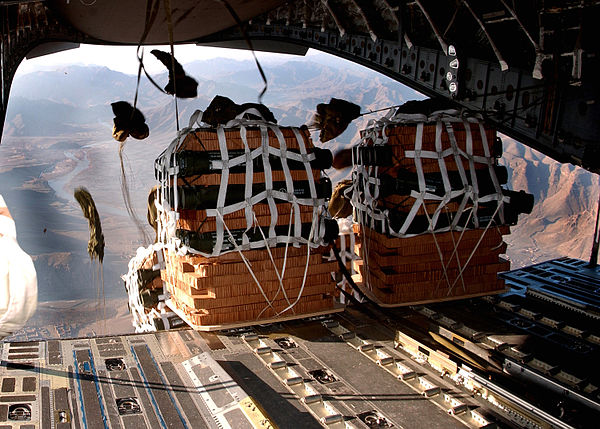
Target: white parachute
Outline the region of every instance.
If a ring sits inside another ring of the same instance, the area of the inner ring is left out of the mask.
[[[17,242],[15,222],[11,217],[4,200],[0,194],[0,338],[5,337],[22,328],[35,311],[37,306],[37,275],[31,257],[22,250]]]

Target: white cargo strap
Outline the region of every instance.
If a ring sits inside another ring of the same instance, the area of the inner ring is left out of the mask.
[[[31,257],[22,250],[17,241],[15,222],[9,215],[4,199],[0,196],[0,338],[8,336],[22,328],[35,311],[37,306],[37,275]]]
[[[356,239],[352,226],[352,221],[348,218],[337,219],[339,230],[339,242],[340,240],[339,252],[342,263],[347,268],[350,275],[356,274],[355,266],[354,262],[362,259],[355,253]],[[339,282],[336,277],[337,271],[331,273],[338,287],[344,293],[340,293],[339,300],[341,304],[346,304],[347,300],[345,293],[352,295],[357,302],[362,302],[362,298],[351,286],[344,275]],[[336,257],[332,248],[326,261],[336,261]],[[365,240],[363,240],[363,251],[365,244]],[[365,257],[365,264],[367,262]]]
[[[477,244],[473,248],[467,260],[464,264],[462,268],[460,269],[459,274],[451,286],[449,287],[447,295],[449,296],[451,294],[452,290],[459,278],[464,281],[462,278],[462,274],[467,267],[482,241],[487,231],[491,225],[494,218],[499,212],[504,203],[503,200],[500,200],[496,208],[494,213],[488,222],[486,226],[478,240]]]
[[[302,237],[302,222],[300,205],[313,206],[313,218],[319,216],[319,208],[325,205],[325,199],[319,198],[310,162],[316,158],[314,153],[308,153],[303,137],[298,129],[292,128],[300,153],[291,152],[279,126],[260,119],[242,119],[243,114],[250,113],[263,118],[257,109],[249,109],[223,126],[217,126],[217,136],[222,160],[211,161],[212,168],[222,170],[216,207],[205,211],[207,216],[215,218],[216,228],[216,240],[213,251],[209,254],[186,247],[175,237],[178,204],[176,153],[188,134],[197,130],[193,126],[200,121],[203,115],[203,111],[196,111],[190,119],[189,126],[180,131],[178,135],[157,161],[157,165],[160,193],[157,204],[158,208],[158,234],[160,242],[173,244],[178,252],[200,254],[207,257],[216,256],[233,250],[223,250],[223,243],[225,228],[222,220],[226,215],[244,209],[246,228],[242,235],[242,242],[235,245],[242,251],[281,244],[298,246],[304,244],[313,247],[320,246],[325,232],[324,219],[316,223],[311,241]],[[247,234],[254,225],[256,220],[252,206],[263,200],[267,201],[271,216],[267,237],[262,240],[250,242]],[[230,169],[245,164],[245,177],[244,200],[235,204],[225,205]],[[292,174],[288,164],[289,160],[302,162],[306,170],[310,196],[306,198],[296,198]],[[293,218],[293,233],[285,235],[277,235],[276,227],[278,215],[276,202],[280,200],[288,202],[294,207],[289,216]],[[224,130],[239,129],[241,139],[244,145],[244,154],[230,159]],[[265,190],[252,196],[253,174],[253,160],[259,157],[263,160],[265,180]],[[286,185],[285,189],[273,189],[273,176],[268,155],[280,156]],[[260,128],[261,146],[251,151],[247,141],[247,130],[250,126]],[[279,143],[279,148],[269,145],[269,131],[273,132]],[[174,207],[169,206],[169,201],[174,201]]]
[[[244,153],[246,168],[245,172],[244,193],[244,210],[246,221],[246,229],[242,236],[242,244],[246,244],[250,242],[247,233],[251,228],[254,221],[254,213],[252,209],[251,196],[252,198],[253,170],[253,161],[252,154],[249,148],[247,140],[247,130],[245,126],[241,124],[240,129],[240,134],[244,147]]]
[[[271,215],[271,221],[269,227],[269,238],[276,238],[275,230],[278,214],[276,205],[274,200],[273,191],[274,191],[273,184],[272,172],[269,160],[269,139],[267,127],[262,126],[260,127],[261,137],[262,159],[265,178],[265,190],[267,203],[269,207]]]
[[[416,235],[406,233],[422,206],[429,225],[427,233],[431,233],[442,265],[444,276],[438,282],[436,289],[444,279],[447,284],[449,296],[459,280],[465,290],[463,274],[496,216],[504,223],[503,208],[504,203],[510,201],[503,194],[494,169],[495,163],[487,139],[483,125],[478,117],[461,118],[450,112],[437,112],[427,118],[410,115],[397,115],[392,118],[386,117],[376,123],[370,123],[371,129],[364,132],[360,145],[372,145],[386,144],[385,128],[391,124],[417,123],[414,150],[405,151],[405,158],[413,158],[418,181],[418,190],[413,190],[410,195],[414,202],[399,230],[395,232],[390,225],[388,231],[392,236],[409,237]],[[379,210],[373,202],[373,193],[377,193],[377,189],[372,193],[369,185],[379,186],[376,170],[373,175],[373,167],[363,165],[361,159],[357,159],[353,173],[354,183],[352,199],[359,223],[373,227],[373,220],[380,219],[382,214],[387,217],[387,210]],[[477,215],[480,203],[487,203],[493,201],[497,202],[495,210],[466,261],[462,265],[458,253],[458,249],[464,234],[464,228],[457,226],[463,212],[469,210],[467,224],[473,219],[474,227],[480,227]],[[422,158],[437,159],[439,170],[444,186],[444,193],[442,197],[427,192]],[[462,230],[458,240],[452,239],[454,249],[446,262],[436,237],[436,232]],[[481,197],[477,176],[476,163],[486,164],[495,192]],[[448,227],[435,228],[439,218],[447,203],[463,195],[456,214]],[[422,150],[422,138],[424,122],[436,121],[435,152]],[[458,190],[451,189],[446,161],[449,157],[453,157],[463,188]],[[477,124],[485,156],[474,156],[471,124]],[[457,143],[452,124],[462,122],[466,132],[465,151],[461,150]],[[447,270],[455,257],[459,273],[454,282],[450,282]],[[441,138],[443,128],[447,132],[451,147],[442,151]],[[427,200],[440,202],[431,217],[426,206]],[[463,165],[463,159],[467,161],[469,166],[470,184]],[[366,238],[363,242],[363,250],[368,253],[368,244]],[[472,208],[466,209],[468,202],[472,202]]]
[[[426,211],[426,201],[437,201],[438,205],[433,214],[427,217],[429,221],[429,232],[439,232],[463,229],[457,225],[461,216],[455,216],[450,225],[442,228],[435,228],[445,206],[452,200],[462,195],[457,213],[463,212],[470,201],[473,205],[470,215],[478,226],[477,212],[480,203],[509,201],[503,194],[494,170],[494,161],[489,148],[484,128],[478,117],[458,118],[455,111],[439,111],[426,118],[423,114],[407,115],[403,114],[384,118],[377,122],[370,122],[371,128],[365,131],[359,146],[371,144],[375,146],[385,144],[387,140],[385,129],[392,124],[417,123],[414,150],[405,151],[405,157],[414,159],[419,188],[409,195],[415,200],[404,221],[397,231],[393,230],[387,221],[389,211],[377,208],[377,197],[379,192],[378,167],[363,165],[361,159],[356,160],[353,175],[355,184],[352,199],[357,219],[361,224],[375,228],[378,221],[385,220],[387,227],[380,229],[398,237],[410,237],[416,235],[407,233],[421,206]],[[437,160],[445,192],[443,196],[435,195],[427,192],[422,162],[424,158]],[[477,181],[475,163],[482,163],[488,166],[490,176],[496,192],[479,198],[479,189]],[[422,151],[422,136],[424,123],[436,120],[436,130],[435,151]],[[463,189],[451,190],[446,161],[451,156],[457,167],[458,174],[463,185]],[[470,124],[478,124],[485,156],[474,156],[473,151],[473,138]],[[466,152],[458,147],[452,123],[464,123],[467,137]],[[443,128],[447,132],[450,143],[450,147],[442,151],[441,138]],[[469,162],[471,184],[470,185],[463,163],[463,158]],[[504,221],[501,203],[497,212],[502,222]]]
[[[281,275],[273,257],[269,246],[267,246],[266,249],[274,270],[276,274],[277,280],[278,278],[279,288],[276,297],[280,290],[282,292],[287,303],[290,305],[290,302],[288,298],[287,294],[283,285],[283,275]],[[266,238],[262,229],[263,228],[258,228],[262,237],[266,242]],[[285,263],[283,267],[283,273],[285,270]],[[255,216],[256,224],[258,221]]]
[[[289,311],[289,310],[293,310],[294,306],[298,303],[302,296],[306,283],[307,276],[308,272],[310,257],[310,246],[306,246],[307,250],[307,256],[306,263],[304,269],[303,277],[300,290],[298,293],[296,300],[283,310],[277,313],[276,316],[278,316]],[[311,224],[311,228],[308,239],[309,243],[313,238],[313,235],[315,231],[316,226],[319,222],[318,217],[314,216]]]
[[[250,263],[244,255],[241,248],[237,244],[235,239],[231,233],[229,229],[225,224],[223,219],[221,216],[220,220],[224,226],[228,234],[229,239],[236,251],[237,251],[248,270],[250,274],[266,302],[267,302],[267,306],[271,308],[275,311],[273,307],[271,302],[264,291],[252,268]],[[217,212],[219,217],[220,213]]]
[[[158,308],[146,309],[141,301],[138,278],[138,272],[142,267],[145,261],[155,253],[159,256],[159,266],[154,266],[153,269],[158,270],[161,266],[162,253],[165,247],[162,243],[156,243],[145,248],[141,247],[137,249],[136,254],[128,263],[128,273],[122,276],[128,296],[128,300],[131,316],[132,314],[132,323],[136,333],[147,332],[152,332],[157,330],[153,320],[158,319],[162,319],[164,324],[166,318],[176,315],[168,311],[164,305],[164,302],[159,302]],[[166,330],[170,328],[168,321],[165,325]]]

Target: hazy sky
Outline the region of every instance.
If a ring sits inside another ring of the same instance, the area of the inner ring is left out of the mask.
[[[51,69],[62,66],[75,64],[88,65],[100,65],[109,67],[110,69],[130,74],[137,74],[138,68],[138,63],[135,46],[111,46],[83,45],[79,48],[23,61],[19,67],[17,73],[27,73],[35,71]],[[253,58],[249,51],[230,49],[206,47],[191,45],[175,45],[175,57],[183,64],[198,60],[220,57],[242,60]],[[147,70],[152,73],[164,71],[164,67],[155,57],[150,54],[150,50],[158,48],[169,52],[169,46],[145,47],[144,64]],[[297,58],[297,56],[257,52],[258,60],[266,62]],[[316,54],[309,52],[309,56]]]

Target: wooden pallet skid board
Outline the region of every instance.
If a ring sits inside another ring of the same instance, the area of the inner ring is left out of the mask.
[[[185,262],[192,265],[209,264],[225,264],[242,262],[241,255],[237,252],[231,252],[215,257],[206,257],[189,253],[185,255],[177,255],[172,252],[165,251],[166,257],[176,257],[178,262]],[[279,259],[284,258],[287,251],[287,257],[302,256],[307,257],[307,249],[306,245],[300,245],[297,247],[290,244],[289,246],[281,245],[269,248],[274,259]],[[265,248],[248,250],[242,252],[246,260],[251,262],[258,261],[262,261],[269,258]],[[318,246],[320,247],[310,249],[310,254],[329,254],[330,250],[330,246]]]
[[[249,274],[247,266],[241,261],[237,263],[221,264],[205,264],[192,266],[195,270],[191,271],[187,268],[182,269],[183,264],[172,264],[170,260],[167,266],[167,272],[172,271],[193,272],[196,277],[212,277],[245,274]],[[286,272],[289,268],[296,267],[303,267],[308,263],[310,267],[315,264],[319,264],[323,262],[323,256],[320,254],[311,254],[307,259],[307,255],[302,255],[290,257],[286,259],[274,259],[275,266],[265,252],[266,260],[259,261],[255,261],[250,264],[253,271],[274,271],[276,267],[281,274],[285,262]]]
[[[316,312],[331,310],[335,309],[334,301],[330,298],[320,301],[300,302],[291,310],[279,316],[269,307],[263,313],[262,310],[249,310],[245,309],[237,311],[233,310],[228,313],[208,314],[204,312],[198,312],[181,303],[175,302],[186,321],[191,327],[197,329],[205,326],[231,324],[243,322],[248,322],[248,324],[259,323],[268,321],[272,323],[277,321],[277,317],[284,318],[288,318],[291,316],[294,318],[301,318]]]
[[[184,282],[171,277],[166,279],[164,282],[170,286],[178,289],[190,296],[201,299],[225,299],[228,297],[242,297],[248,295],[259,294],[260,290],[252,278],[249,281],[238,285],[223,285],[201,289],[197,289]],[[306,276],[305,287],[324,286],[328,288],[325,292],[331,292],[335,289],[335,285],[332,280],[330,273]],[[276,281],[259,282],[263,290],[270,297],[280,289],[280,283]],[[282,282],[287,293],[287,289],[299,289],[304,278],[283,279]]]
[[[184,179],[178,178],[177,186],[219,186],[223,180],[220,171],[219,173],[188,176]],[[230,172],[228,176],[228,184],[237,185],[246,185],[246,173],[232,173]],[[292,180],[301,182],[308,181],[309,177],[305,169],[299,170],[290,170],[290,176]],[[273,182],[286,182],[286,177],[284,171],[280,170],[272,170],[271,175]],[[266,183],[265,172],[253,172],[252,183]],[[315,182],[319,181],[321,177],[321,170],[311,170],[311,176]]]
[[[412,294],[408,293],[396,295],[384,292],[383,290],[376,289],[370,292],[372,298],[377,302],[384,307],[394,307],[425,304],[447,301],[465,299],[506,292],[506,287],[503,280],[498,279],[495,281],[481,282],[476,285],[472,286],[466,291],[462,289],[462,285],[456,285],[451,291],[450,295],[448,295],[448,288],[440,289],[436,292],[432,294],[427,294],[423,293],[417,294]]]
[[[435,280],[416,282],[400,282],[388,283],[376,276],[369,276],[367,283],[371,286],[373,290],[379,289],[388,296],[399,296],[411,294],[415,296],[419,295],[422,298],[427,295],[433,297],[435,293],[440,290],[445,290],[444,294],[447,294],[448,289],[453,285],[452,289],[455,294],[471,293],[495,287],[498,279],[497,274],[493,273],[487,273],[474,276],[463,276],[462,280],[454,278]],[[466,292],[462,287],[464,280]],[[455,292],[454,288],[459,288]]]
[[[415,136],[410,136],[393,135],[388,137],[387,145],[391,148],[394,155],[399,158],[405,158],[404,152],[414,150],[415,146]],[[437,152],[435,141],[435,132],[432,134],[423,134],[422,143],[421,151]],[[478,132],[473,134],[473,144],[471,154],[474,156],[486,156],[485,150],[481,139]],[[468,154],[466,146],[466,132],[455,133],[458,148],[466,154]],[[444,151],[451,148],[450,140],[447,133],[443,132],[441,136],[441,150]],[[495,137],[495,133],[491,140],[488,138],[489,153],[491,156],[493,149],[491,145],[494,141]],[[492,135],[489,133],[488,137]]]
[[[163,279],[160,277],[162,276],[158,276],[145,285],[143,289],[152,290],[158,290],[163,289],[164,285],[163,284]]]
[[[488,274],[472,278],[465,278],[464,281],[465,288],[463,290],[463,284],[460,280],[455,283],[451,278],[449,285],[445,280],[442,282],[433,282],[416,284],[403,284],[389,285],[375,277],[369,278],[369,283],[372,289],[371,292],[382,302],[389,304],[424,301],[427,300],[437,300],[452,297],[458,298],[473,294],[488,292],[492,292],[505,289],[504,281],[492,274]]]
[[[508,234],[509,229],[508,225],[486,229],[471,229],[463,231],[451,231],[436,233],[427,233],[405,238],[391,237],[381,234],[370,228],[362,228],[364,232],[361,235],[361,243],[370,248],[376,248],[380,250],[380,254],[420,254],[412,251],[418,252],[419,248],[425,246],[438,245],[443,249],[449,248],[453,249],[456,243],[460,240],[460,244],[468,247],[472,247],[481,240],[481,245],[485,247],[500,245],[503,241],[502,236]]]
[[[498,262],[493,264],[479,265],[473,265],[469,264],[460,271],[458,268],[445,270],[441,269],[404,273],[396,273],[363,267],[359,268],[364,279],[367,269],[370,277],[377,277],[387,285],[398,285],[413,284],[427,282],[445,281],[446,277],[452,282],[459,277],[460,272],[462,271],[462,277],[474,280],[476,281],[478,276],[489,274],[496,274],[501,271],[506,271],[507,267],[507,262]]]
[[[387,145],[393,145],[402,146],[408,148],[414,148],[417,129],[417,123],[405,124],[389,125],[385,128],[388,141]],[[428,150],[435,151],[435,141],[437,132],[435,123],[432,123],[423,125],[422,138],[423,150]],[[452,129],[455,136],[458,147],[466,152],[466,131],[464,123],[460,122],[452,122]],[[482,140],[480,132],[479,124],[473,123],[468,123],[472,137],[474,150],[478,150],[482,148]],[[495,129],[488,126],[484,125],[484,131],[490,151],[497,134]],[[450,148],[450,139],[445,126],[442,126],[440,138],[441,136],[442,149]],[[361,135],[364,135],[365,131],[361,131]],[[382,136],[380,131],[379,136]]]
[[[418,244],[414,246],[408,244],[401,248],[391,249],[384,247],[375,242],[367,242],[355,245],[356,253],[362,258],[376,259],[379,264],[384,267],[407,263],[404,261],[411,260],[420,259],[420,262],[428,262],[440,260],[439,254],[441,253],[444,260],[448,259],[453,253],[457,253],[461,259],[465,255],[470,255],[474,249],[476,254],[502,254],[506,252],[507,245],[504,241],[494,238],[486,239],[485,236],[476,249],[477,241],[462,241],[454,243],[436,243]],[[455,247],[458,249],[454,252]]]
[[[175,281],[172,283],[164,282],[171,287],[176,288],[188,295],[195,298],[202,299],[225,300],[229,297],[243,297],[247,295],[256,295],[260,294],[260,290],[254,281],[238,285],[222,286],[200,290],[194,288],[180,281]],[[335,284],[332,279],[330,274],[319,274],[312,276],[307,276],[304,288],[319,290],[324,287],[323,293],[332,293],[335,289]],[[279,282],[260,282],[260,285],[267,296],[273,297],[281,287]],[[299,289],[302,284],[302,277],[295,279],[288,279],[288,281],[283,281],[283,286],[285,290],[292,290]]]
[[[440,266],[442,260],[435,246],[431,246],[429,253],[414,255],[380,255],[372,249],[369,249],[368,253],[359,253],[362,259],[368,264],[373,263],[377,266],[384,267],[399,267],[399,272],[406,272],[407,268],[405,266],[411,264],[411,261],[417,261],[422,264],[431,264]],[[506,243],[503,243],[499,248],[493,247],[479,247],[473,255],[473,258],[478,258],[483,255],[491,255],[492,258],[505,253],[506,249]],[[456,254],[452,256],[453,250],[442,251],[443,262],[448,263],[451,256],[456,261]],[[472,249],[465,252],[459,252],[458,257],[463,264],[472,253]]]
[[[412,257],[400,259],[398,264],[393,264],[381,265],[382,260],[370,253],[367,262],[369,269],[387,272],[391,272],[400,274],[405,273],[417,272],[442,269],[444,266],[448,269],[455,269],[459,267],[456,254],[450,258],[452,253],[443,254],[444,260],[440,260],[439,255],[437,255],[437,260],[431,261],[424,261],[418,257]],[[469,265],[483,265],[501,262],[500,252],[484,252],[476,251],[470,259]],[[466,263],[471,253],[458,253],[461,268]],[[383,259],[384,263],[389,261]]]
[[[143,269],[147,269],[145,270],[151,269],[156,265],[158,264],[158,258],[157,254],[160,250],[154,252],[145,259],[142,264],[140,268]]]
[[[377,240],[385,243],[387,247],[399,247],[403,245],[405,240],[411,240],[415,238],[420,238],[422,239],[433,234],[428,233],[419,235],[415,237],[403,238],[388,236],[380,233],[368,226],[355,223],[352,226],[354,234],[358,235],[359,237],[373,240]],[[474,238],[478,239],[483,229],[468,229],[463,232],[459,231],[454,231],[455,236],[462,233],[464,239]],[[489,229],[488,232],[495,232],[501,235],[506,235],[510,234],[510,227],[506,225],[500,225]],[[437,233],[435,237],[439,240],[452,241],[452,237],[446,232],[442,233]]]
[[[253,280],[249,272],[240,274],[226,275],[215,275],[206,277],[190,272],[183,272],[176,270],[163,270],[164,275],[167,280],[172,278],[187,284],[197,289],[204,289],[211,287],[228,286],[232,284],[243,284]],[[330,262],[321,262],[313,265],[309,264],[308,269],[306,269],[307,275],[326,274],[337,270],[337,262],[334,261]],[[274,269],[253,271],[255,276],[259,281],[270,281],[274,282],[279,281],[278,276]],[[286,267],[285,276],[283,280],[290,279],[303,278],[305,271],[305,266],[299,266],[295,267]]]
[[[216,128],[206,128],[204,129],[199,129],[188,134],[178,149],[178,152],[183,150],[202,151],[220,151]],[[240,135],[240,128],[230,128],[225,130],[225,135],[228,149],[233,150],[245,150],[244,145]],[[255,127],[248,127],[246,135],[248,146],[251,150],[262,146],[262,139],[260,129]],[[286,141],[286,145],[288,149],[298,150],[299,146],[292,127],[279,127]],[[304,141],[304,144],[307,149],[312,149],[313,146],[308,129],[301,128],[297,130]],[[276,148],[280,147],[278,139],[273,131],[269,129],[268,134],[269,145]]]
[[[217,287],[221,285],[237,284],[241,284],[252,280],[249,274],[239,274],[241,275],[221,276],[215,276],[207,278],[203,277],[196,277],[192,275],[187,276],[184,280],[189,280],[191,285],[199,289],[202,289],[210,286]],[[337,263],[332,262],[328,263],[321,263],[308,267],[307,275],[311,275],[329,273],[337,269]],[[278,281],[275,270],[269,271],[260,271],[254,272],[256,278],[260,281]],[[285,277],[288,279],[304,277],[305,267],[291,267],[286,270]]]
[[[202,260],[198,263],[194,264],[194,260],[183,256],[171,255],[167,260],[166,269],[188,273],[192,273],[197,272],[200,276],[248,273],[248,269],[237,253],[238,260],[231,260],[215,262],[210,262],[210,260]],[[288,253],[287,259],[284,255],[272,253],[273,259],[278,270],[282,269],[285,262],[286,267],[293,266],[300,266],[305,265],[308,257],[309,263],[321,262],[323,258],[327,256],[320,253],[312,252],[308,255],[305,248],[303,253],[297,254]],[[265,249],[262,259],[247,262],[252,267],[262,267],[266,265],[271,271],[274,267]],[[222,257],[212,258],[220,260]],[[244,255],[248,252],[243,252]]]
[[[360,234],[363,240],[369,240],[376,241],[388,248],[392,248],[403,247],[408,241],[424,243],[433,242],[433,233],[426,233],[411,237],[406,238],[402,237],[394,237],[382,234],[367,226],[358,225],[354,226],[356,233]],[[462,231],[451,231],[435,233],[435,237],[438,243],[445,242],[453,242],[461,235],[463,240],[477,241],[484,232],[483,228],[478,229],[469,229]],[[497,237],[501,239],[502,236],[510,234],[510,227],[506,225],[490,227],[484,234],[488,237]]]
[[[422,284],[389,285],[382,283],[380,279],[372,278],[369,281],[375,295],[380,299],[388,303],[437,299],[450,296],[462,296],[471,294],[497,290],[504,287],[503,282],[493,275],[489,274],[480,276],[476,278],[464,278],[464,289],[462,280],[454,282],[454,280],[439,282],[433,282],[426,285]]]
[[[395,195],[391,195],[377,200],[377,208],[381,210],[389,209],[390,211],[395,210],[399,212],[408,213],[411,211],[416,200],[415,198],[409,196]],[[441,202],[437,200],[428,200],[420,205],[416,215],[419,216],[425,215],[425,208],[431,217],[438,209]],[[442,209],[441,216],[445,216],[449,215],[452,219],[460,207],[460,202],[448,202]],[[467,203],[464,208],[466,210],[473,207],[472,203]]]
[[[166,269],[188,273],[195,273],[200,277],[248,273],[248,269],[238,253],[236,252],[237,260],[221,261],[222,256],[205,260],[200,260],[200,263],[194,263],[197,259],[186,256],[179,256],[171,253],[166,259]],[[247,261],[251,268],[261,270],[272,270],[276,267],[280,272],[284,266],[288,268],[293,267],[304,266],[308,263],[310,265],[323,262],[329,257],[329,252],[308,252],[305,246],[301,252],[291,252],[292,247],[290,246],[288,253],[274,252],[275,248],[269,248],[273,259],[272,262],[266,249],[262,251],[262,259],[248,260]],[[245,258],[248,252],[242,252]]]
[[[184,290],[169,284],[168,287],[170,292],[187,305],[193,308],[209,310],[220,308],[230,308],[234,306],[248,305],[253,304],[266,303],[265,297],[260,292],[257,285],[247,285],[244,290],[253,292],[246,294],[241,294],[239,290],[234,290],[232,294],[223,295],[219,297],[201,297],[188,295]],[[331,281],[327,284],[322,282],[315,284],[313,279],[307,278],[306,282],[303,288],[301,281],[291,287],[284,286],[285,293],[291,302],[297,299],[301,291],[300,299],[307,296],[315,296],[321,294],[330,295],[335,291]],[[284,300],[285,296],[280,288],[268,291],[263,288],[265,294],[269,300]]]
[[[268,304],[263,298],[261,301],[253,303],[243,303],[239,305],[228,305],[209,309],[199,308],[195,308],[185,303],[177,295],[173,295],[170,297],[175,299],[178,303],[184,304],[188,311],[201,315],[206,314],[216,315],[217,314],[227,314],[245,312],[254,312],[256,315],[266,307],[270,308]],[[316,302],[320,303],[326,301],[333,307],[333,297],[329,294],[318,293],[310,295],[303,294],[296,305],[305,304],[312,302]],[[290,300],[289,304],[285,298],[281,297],[272,302],[271,305],[276,311],[280,311],[286,308],[296,300]]]
[[[203,220],[190,220],[180,218],[177,222],[177,228],[200,233],[214,232],[216,229],[216,217],[208,217]],[[231,230],[240,229],[245,229],[248,227],[246,217],[237,217],[239,211],[223,217],[224,224]],[[280,226],[289,226],[291,216],[292,230],[293,234],[293,226],[296,220],[296,216],[288,213],[282,213],[277,215],[277,219],[275,225]],[[312,206],[302,206],[299,217],[302,224],[310,224],[314,218]],[[261,216],[256,215],[256,219],[253,219],[251,226],[270,227],[272,220],[272,215]]]

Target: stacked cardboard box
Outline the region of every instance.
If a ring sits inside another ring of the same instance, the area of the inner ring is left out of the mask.
[[[355,249],[363,260],[357,267],[362,277],[362,287],[381,303],[387,305],[403,305],[460,298],[504,291],[504,281],[497,278],[497,273],[510,269],[510,263],[499,256],[507,251],[502,236],[510,233],[509,227],[496,220],[486,231],[487,222],[481,222],[476,230],[471,223],[461,222],[466,229],[462,231],[427,232],[428,223],[413,236],[392,235],[389,230],[397,232],[404,221],[373,224],[373,228],[367,227],[370,214],[359,210],[356,214],[364,221],[354,227],[362,239]],[[375,169],[368,170],[368,174],[380,179],[384,174],[393,177],[417,176],[418,169],[414,158],[408,155],[415,151],[416,123],[388,125],[385,130],[387,137],[385,150],[392,154],[392,161]],[[476,157],[484,157],[494,166],[498,148],[495,130],[488,127],[483,128],[489,150],[485,150],[478,123],[452,122],[452,129],[458,150]],[[403,220],[417,201],[408,193],[401,194],[389,193],[378,198],[374,207],[399,214],[398,218]],[[448,174],[457,174],[461,165],[470,181],[472,170],[484,170],[477,173],[487,175],[490,169],[488,162],[471,162],[462,154],[458,156],[446,154],[442,159]],[[441,148],[435,148],[436,133],[440,130],[435,122],[423,124],[421,151],[442,152],[451,147],[451,140],[445,126],[441,127]],[[445,204],[440,213],[441,222],[436,227],[449,225],[454,218],[467,213],[473,206],[472,201],[465,205],[461,213],[460,198]],[[421,226],[436,212],[440,205],[440,200],[425,200],[416,213]],[[426,174],[441,174],[440,159],[421,158],[422,172]],[[470,139],[467,139],[467,127],[471,127]],[[497,202],[493,201],[487,206],[494,208]],[[373,143],[366,138],[367,148]],[[419,192],[417,184],[413,190]]]
[[[269,249],[275,261],[274,267],[265,249],[248,251],[243,253],[252,268],[256,282],[238,253],[232,253],[215,258],[207,258],[191,255],[179,256],[171,252],[167,252],[166,263],[167,268],[161,273],[162,278],[171,294],[171,301],[177,305],[178,311],[183,313],[187,321],[196,327],[231,324],[242,322],[258,322],[279,317],[299,317],[333,309],[333,292],[336,284],[331,278],[330,272],[335,270],[336,263],[323,260],[323,253],[328,253],[328,249],[324,247],[308,253],[305,245],[299,248],[291,247],[287,249],[279,247]],[[279,314],[296,301],[295,306],[284,313]]]
[[[357,226],[357,231],[362,237],[361,243],[357,245],[357,252],[364,262],[357,267],[362,277],[363,284],[369,284],[377,300],[384,304],[411,304],[461,298],[502,291],[505,289],[504,280],[497,277],[498,272],[510,270],[510,263],[499,255],[506,252],[506,245],[501,237],[509,233],[509,226],[488,229],[480,242],[483,229],[465,230],[461,238],[461,232],[456,231],[432,234],[424,234],[408,238],[398,238],[386,236],[368,228]]]
[[[170,295],[169,305],[193,327],[199,329],[257,323],[275,319],[302,317],[309,315],[328,312],[336,309],[334,298],[335,284],[330,273],[335,270],[335,262],[324,261],[323,254],[329,254],[329,248],[324,246],[308,249],[306,245],[286,246],[279,245],[273,247],[231,252],[209,257],[189,253],[181,256],[172,250],[165,250],[165,268],[160,274]],[[252,205],[252,233],[259,226],[265,228],[276,226],[293,233],[295,222],[310,226],[318,212],[313,205],[294,204],[276,199],[270,203],[262,201]],[[307,169],[296,161],[287,178],[281,167],[272,169],[266,177],[261,159],[256,169],[256,160],[251,177],[253,184],[265,184],[269,179],[273,182],[285,182],[288,177],[295,183],[320,180],[321,176],[319,169]],[[178,232],[198,234],[214,233],[218,220],[203,209],[179,208],[177,226]],[[190,153],[220,152],[216,129],[205,128],[190,132],[175,153],[185,152],[188,157]],[[176,184],[181,187],[218,187],[225,179],[219,170],[179,176]],[[246,128],[247,146],[252,150],[261,147],[265,138],[271,147],[280,149],[280,142],[271,128],[267,133],[257,128]],[[224,129],[229,158],[239,156],[244,147],[239,128]],[[246,209],[223,215],[224,223],[230,231],[245,231],[248,225]],[[226,179],[228,185],[244,185],[248,179],[244,164],[229,172]],[[288,151],[302,152],[294,130],[288,127],[280,127]],[[309,154],[314,150],[308,130],[296,128]],[[228,241],[227,233],[223,242]]]

